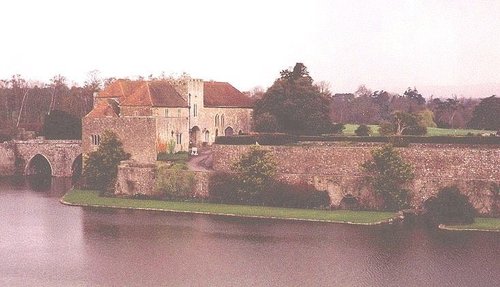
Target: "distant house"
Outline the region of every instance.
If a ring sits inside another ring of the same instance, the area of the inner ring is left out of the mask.
[[[216,136],[229,135],[250,132],[253,101],[230,84],[225,82],[206,81],[189,78],[178,80],[134,81],[130,80],[117,80],[95,96],[93,110],[83,118],[82,137],[83,153],[87,154],[96,149],[100,142],[100,137],[105,130],[110,130],[116,133],[124,145],[124,149],[132,155],[132,159],[142,162],[152,162],[156,160],[157,153],[167,151],[188,151],[189,145],[196,146],[213,143]]]

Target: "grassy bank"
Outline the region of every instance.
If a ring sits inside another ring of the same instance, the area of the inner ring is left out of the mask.
[[[327,210],[317,210],[251,206],[204,203],[163,201],[159,200],[145,200],[121,198],[116,198],[100,197],[96,191],[72,190],[63,197],[62,202],[67,204],[83,206],[141,209],[163,211],[196,213],[248,217],[271,218],[300,220],[363,224],[370,225],[388,221],[398,216],[397,214],[389,212],[356,211],[338,210],[331,211]]]
[[[435,128],[431,128],[427,128],[427,132],[426,136],[465,136],[470,133],[474,134],[474,135],[486,133],[495,133],[495,131],[480,130],[470,129],[455,129]],[[343,133],[345,135],[355,135],[355,131],[359,125],[355,124],[346,124]],[[379,125],[368,125],[371,129],[372,133],[370,134],[373,136],[378,136],[380,135],[378,131]]]
[[[453,230],[471,230],[492,231],[496,231],[500,232],[500,218],[475,218],[475,222],[471,224],[465,225],[446,225],[441,227],[442,229]]]

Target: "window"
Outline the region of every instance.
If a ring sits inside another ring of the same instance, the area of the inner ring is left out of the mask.
[[[178,133],[176,136],[176,140],[177,144],[182,144],[182,133]]]
[[[168,114],[168,109],[165,109],[164,113],[166,114],[164,114],[165,116],[166,117],[170,116]]]
[[[219,117],[218,113],[215,117],[215,125],[216,127],[219,126]]]
[[[91,139],[92,145],[99,145],[100,143],[100,135],[91,135]]]
[[[193,116],[196,117],[197,117],[197,106],[196,102],[193,106]]]
[[[220,123],[221,121],[221,127],[224,127],[225,123],[225,119],[223,114],[221,117]]]

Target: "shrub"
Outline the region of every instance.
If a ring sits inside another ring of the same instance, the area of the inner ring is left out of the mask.
[[[337,124],[332,124],[331,131],[331,133],[336,134],[342,134],[344,129],[345,129],[345,125],[342,123],[335,123]]]
[[[211,202],[219,203],[240,204],[244,204],[243,200],[238,193],[238,183],[234,175],[226,173],[216,173],[210,176],[208,189],[209,191],[209,198]]]
[[[173,153],[160,152],[157,156],[157,160],[160,161],[182,162],[184,162],[188,160],[189,156],[188,152],[181,152]]]
[[[86,187],[90,189],[105,191],[111,191],[114,187],[117,174],[117,167],[120,161],[128,159],[131,155],[126,153],[123,149],[121,141],[118,138],[116,134],[110,131],[104,131],[101,142],[97,150],[93,152],[91,152],[85,162],[83,175]]]
[[[262,197],[264,205],[281,207],[296,208],[320,208],[325,209],[330,207],[330,198],[328,192],[324,191],[319,191],[314,188],[314,186],[304,183],[296,183],[294,184],[277,181],[263,193]]]
[[[192,193],[195,183],[195,177],[194,173],[180,170],[178,169],[170,169],[165,166],[160,166],[157,171],[157,180],[156,189],[162,193],[166,199],[186,199],[192,197]]]
[[[371,183],[376,194],[382,197],[384,201],[384,209],[391,210],[391,211],[400,210],[408,207],[409,193],[405,186],[409,181],[413,179],[413,173],[411,165],[407,163],[405,163],[398,153],[392,147],[392,145],[387,145],[383,147],[372,151],[372,159],[362,164],[362,168],[367,176],[367,178]]]
[[[358,127],[355,131],[355,134],[358,136],[369,136],[371,132],[371,128],[364,124],[363,124],[359,126]]]
[[[445,187],[440,190],[435,198],[430,198],[425,204],[425,208],[431,221],[437,224],[468,224],[473,223],[476,212],[474,208],[466,196],[460,193],[459,189],[455,186],[451,186],[449,187]]]

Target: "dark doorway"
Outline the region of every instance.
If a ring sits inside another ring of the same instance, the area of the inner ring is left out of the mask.
[[[193,147],[197,147],[201,142],[201,132],[199,127],[198,126],[194,126],[191,130],[190,137],[190,143]]]
[[[224,134],[226,136],[232,136],[234,132],[232,128],[230,127],[229,127],[225,129]]]

